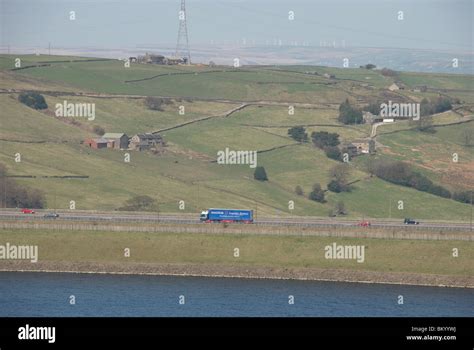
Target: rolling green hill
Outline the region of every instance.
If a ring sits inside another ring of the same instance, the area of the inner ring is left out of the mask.
[[[472,77],[407,73],[395,78],[385,77],[378,71],[297,66],[232,68],[228,67],[133,65],[126,69],[119,60],[88,60],[84,58],[52,56],[20,56],[23,66],[37,66],[13,71],[15,56],[0,55],[0,102],[1,106],[0,159],[11,175],[29,175],[37,178],[17,179],[20,183],[43,190],[49,208],[67,208],[70,200],[75,200],[77,209],[116,210],[135,195],[149,195],[159,201],[160,211],[178,212],[178,201],[185,201],[185,212],[196,212],[207,207],[236,207],[257,209],[261,215],[292,215],[327,216],[337,202],[344,201],[350,217],[414,217],[422,219],[469,220],[470,206],[405,187],[394,185],[368,175],[365,164],[369,156],[361,156],[351,161],[352,192],[346,193],[326,193],[327,203],[317,203],[306,198],[314,183],[320,183],[324,190],[329,180],[329,170],[338,163],[310,144],[299,144],[287,135],[288,127],[304,125],[308,131],[338,132],[342,143],[371,135],[371,125],[344,126],[337,121],[339,104],[347,98],[361,107],[374,100],[403,98],[409,91],[389,92],[386,88],[398,78],[409,86],[418,85],[459,90],[444,93],[456,98],[472,87]],[[474,127],[474,123],[456,113],[450,112],[433,117],[436,132],[432,134],[417,132],[408,121],[384,125],[377,130],[377,157],[407,161],[433,181],[454,190],[474,189],[474,164],[473,147],[462,143],[462,133]],[[94,136],[93,129],[98,126],[109,132],[124,132],[130,135],[161,130],[167,145],[159,156],[148,152],[91,149],[81,144],[84,139]],[[253,179],[253,170],[247,165],[220,165],[216,163],[217,151],[226,149],[258,151],[258,165],[265,167],[270,181],[260,182]],[[55,104],[65,102],[95,103],[96,119],[54,117]],[[18,102],[19,91],[36,90],[43,94],[50,108],[43,111],[36,111]],[[166,96],[172,98],[160,112],[146,109],[144,96]],[[85,179],[41,178],[66,175],[89,176]],[[421,99],[436,92],[410,93],[410,98]],[[406,202],[404,211],[395,210],[398,199]],[[224,114],[250,101],[256,101],[229,115]],[[297,196],[294,189],[300,185],[306,196]],[[288,105],[295,104],[295,114],[288,114]],[[13,160],[17,152],[23,157],[19,164]],[[452,163],[452,153],[459,154],[459,162]],[[124,153],[130,153],[131,163],[124,162]],[[323,78],[324,73],[336,74],[334,79]],[[295,208],[289,211],[288,202],[295,201]],[[185,115],[178,113],[180,106],[185,106]]]

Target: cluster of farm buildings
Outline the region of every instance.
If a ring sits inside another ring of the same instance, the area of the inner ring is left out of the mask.
[[[150,64],[167,65],[171,65],[188,64],[188,61],[186,57],[166,57],[162,55],[145,53],[147,54],[141,56],[135,57],[129,57],[129,61],[133,63]]]
[[[98,138],[89,138],[85,140],[83,144],[91,148],[96,149],[110,148],[111,149],[124,149],[140,151],[144,151],[163,146],[166,145],[161,135],[149,133],[137,134],[131,137],[131,138],[124,133],[105,133],[104,135]]]

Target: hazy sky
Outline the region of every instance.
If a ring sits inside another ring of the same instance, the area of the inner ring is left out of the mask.
[[[472,51],[473,39],[473,0],[468,0],[286,0],[187,0],[187,15],[190,44],[228,43],[237,41],[260,45],[282,39],[283,44],[293,41],[319,46],[321,41],[356,46],[438,49],[458,51]],[[176,43],[180,0],[0,0],[1,46],[47,47],[49,41],[53,46],[70,48],[93,47],[116,48],[150,46]],[[69,21],[69,11],[76,11],[76,21]],[[405,18],[401,21],[397,20],[397,11],[403,11]],[[288,11],[294,11],[295,16],[293,22],[288,19]]]

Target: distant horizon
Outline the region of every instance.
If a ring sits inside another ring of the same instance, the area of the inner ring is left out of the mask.
[[[455,54],[461,63],[459,67],[453,68],[450,64],[453,52],[445,50],[429,49],[386,48],[374,47],[355,47],[337,48],[319,47],[271,46],[240,47],[233,45],[212,46],[204,44],[191,49],[192,63],[207,64],[212,61],[219,65],[232,66],[233,57],[241,57],[241,65],[246,66],[287,65],[320,66],[343,68],[341,64],[341,57],[350,57],[351,65],[347,68],[357,68],[368,63],[376,64],[378,68],[388,68],[401,71],[414,72],[464,74],[474,75],[474,54],[459,52]],[[171,44],[157,47],[124,47],[120,48],[106,47],[76,47],[72,48],[64,47],[60,48],[51,46],[51,56],[70,56],[111,59],[122,59],[142,55],[146,53],[161,54],[165,56],[172,56],[175,47]],[[48,48],[26,47],[10,47],[10,55],[34,55],[38,53],[42,55],[48,55]],[[7,54],[8,47],[0,47],[0,54]],[[426,65],[429,59],[430,65]]]

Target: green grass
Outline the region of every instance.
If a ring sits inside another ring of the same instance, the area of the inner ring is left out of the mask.
[[[376,178],[370,178],[354,184],[351,192],[336,194],[332,193],[328,195],[328,202],[333,203],[342,200],[349,212],[354,217],[365,217],[369,216],[375,218],[397,218],[401,220],[406,217],[410,217],[422,220],[427,220],[468,221],[470,216],[470,210],[469,206],[450,199],[446,199],[409,188],[395,185]],[[398,209],[399,201],[403,201],[403,210]],[[436,212],[436,216],[432,215]]]
[[[419,170],[438,182],[451,189],[465,189],[474,187],[474,182],[471,175],[474,169],[474,154],[471,147],[467,147],[463,145],[462,136],[463,132],[468,129],[474,130],[474,122],[435,128],[436,133],[432,134],[412,130],[402,131],[396,133],[378,136],[378,141],[384,145],[390,147],[387,149],[381,148],[379,152],[393,159],[406,161],[412,163]],[[458,162],[452,161],[455,153],[458,157]]]
[[[56,97],[48,96],[46,99],[52,113],[54,113],[56,103],[62,104],[65,100],[69,103],[95,103],[95,120],[91,121],[82,120],[84,124],[94,125],[98,125],[104,128],[106,132],[122,132],[127,133],[130,137],[135,134],[155,131],[184,123],[207,116],[216,115],[223,113],[237,106],[233,104],[197,101],[193,102],[181,100],[182,101],[173,101],[171,104],[163,105],[163,111],[159,111],[149,110],[145,105],[143,99],[111,98],[112,99],[83,97]],[[185,115],[180,115],[179,112],[180,106],[184,106]]]
[[[222,267],[233,266],[297,268],[335,268],[387,272],[397,272],[465,276],[471,276],[474,256],[474,242],[464,242],[438,241],[365,239],[320,237],[266,236],[248,235],[149,233],[139,233],[71,231],[49,231],[41,229],[33,231],[17,230],[1,230],[0,235],[0,244],[38,245],[39,261],[63,262],[124,263],[214,264]],[[365,261],[359,264],[354,260],[326,260],[324,247],[334,242],[341,245],[365,245]],[[460,257],[452,258],[452,252],[453,246],[460,249]],[[233,256],[234,248],[239,248],[240,254],[239,259]],[[124,248],[129,248],[131,254],[129,258],[124,257]]]
[[[52,116],[47,115],[40,111],[35,110],[24,105],[19,102],[15,95],[0,95],[0,103],[2,107],[2,112],[0,134],[0,139],[11,140],[31,141],[70,142],[77,142],[91,135],[91,133],[66,123],[59,121]]]
[[[472,76],[467,75],[451,74],[442,74],[422,73],[401,72],[399,75],[400,80],[408,86],[413,87],[419,85],[425,85],[432,88],[451,89],[461,89],[474,90],[474,82]]]
[[[0,162],[5,164],[11,174],[44,176],[61,175],[88,175],[85,180],[24,179],[19,182],[42,190],[46,195],[49,207],[66,208],[70,200],[75,200],[78,209],[116,210],[128,199],[136,195],[148,194],[159,201],[161,211],[178,212],[178,201],[185,200],[187,212],[195,212],[207,207],[224,207],[257,208],[261,215],[289,215],[288,201],[295,201],[295,208],[290,214],[326,216],[338,200],[344,201],[351,217],[388,217],[388,198],[403,196],[407,213],[392,211],[392,217],[412,216],[422,219],[466,220],[470,206],[366,177],[363,165],[367,156],[354,159],[351,180],[360,180],[351,193],[339,194],[327,193],[327,203],[317,203],[294,194],[295,186],[300,185],[307,196],[315,182],[325,188],[329,180],[329,171],[336,163],[310,144],[299,145],[286,134],[289,127],[299,125],[325,124],[330,126],[308,126],[307,132],[326,131],[340,134],[342,143],[369,136],[370,125],[344,126],[337,123],[337,105],[347,97],[372,99],[382,95],[392,80],[373,70],[293,66],[235,69],[227,67],[225,72],[204,73],[213,69],[196,66],[163,66],[134,64],[128,69],[118,60],[95,62],[70,62],[74,57],[36,56],[21,56],[23,62],[33,64],[52,60],[51,66],[15,71],[0,70],[0,88],[51,91],[90,91],[136,95],[159,95],[176,96],[175,100],[162,111],[149,111],[141,98],[100,98],[45,94],[50,110],[41,112],[25,107],[17,101],[17,93],[3,94],[0,98],[2,109],[0,136]],[[460,144],[461,133],[473,123],[437,128],[436,134],[425,134],[408,130],[390,134],[388,132],[412,128],[406,121],[380,127],[378,140],[386,147],[378,149],[378,156],[407,161],[435,181],[453,189],[474,187],[472,178],[474,161],[471,148]],[[94,125],[102,126],[107,132],[124,132],[131,136],[136,133],[154,131],[209,116],[216,116],[240,104],[235,100],[269,100],[321,104],[315,110],[296,107],[294,115],[289,115],[287,106],[250,106],[226,118],[218,117],[162,132],[168,146],[160,156],[142,152],[131,152],[131,163],[123,162],[124,151],[93,150],[79,144],[87,137],[94,136],[91,131]],[[258,154],[258,165],[264,166],[269,177],[268,183],[253,180],[253,170],[247,165],[220,165],[212,162],[218,151],[226,149],[260,151],[279,148]],[[54,105],[64,101],[96,104],[96,117],[94,121],[81,120],[75,127],[63,119],[54,117]],[[327,85],[328,80],[320,76],[299,73],[307,71],[336,73],[336,85]],[[459,117],[453,113],[445,113],[434,118],[435,125],[458,121]],[[236,102],[189,101],[186,96],[209,98],[225,98]],[[11,69],[13,56],[0,55],[0,68]],[[147,78],[159,74],[166,74],[155,79],[125,84],[126,80]],[[453,152],[459,153],[460,161],[456,165],[451,161]],[[455,75],[453,85],[462,86],[464,80]],[[378,87],[374,91],[361,86],[362,82]],[[178,115],[179,105],[185,105],[186,115]],[[21,153],[22,163],[14,163],[15,153]],[[419,79],[439,79],[422,73]],[[168,75],[167,73],[190,73],[186,75]],[[444,79],[450,79],[451,75],[439,75]]]
[[[190,125],[185,127],[167,131],[163,134],[172,142],[193,150],[199,152],[204,153],[216,159],[218,151],[223,150],[227,147],[232,150],[249,150],[256,151],[269,149],[275,147],[296,143],[290,139],[266,133],[260,130],[248,127],[236,125],[229,125],[228,119],[222,118],[217,119],[213,119]]]

